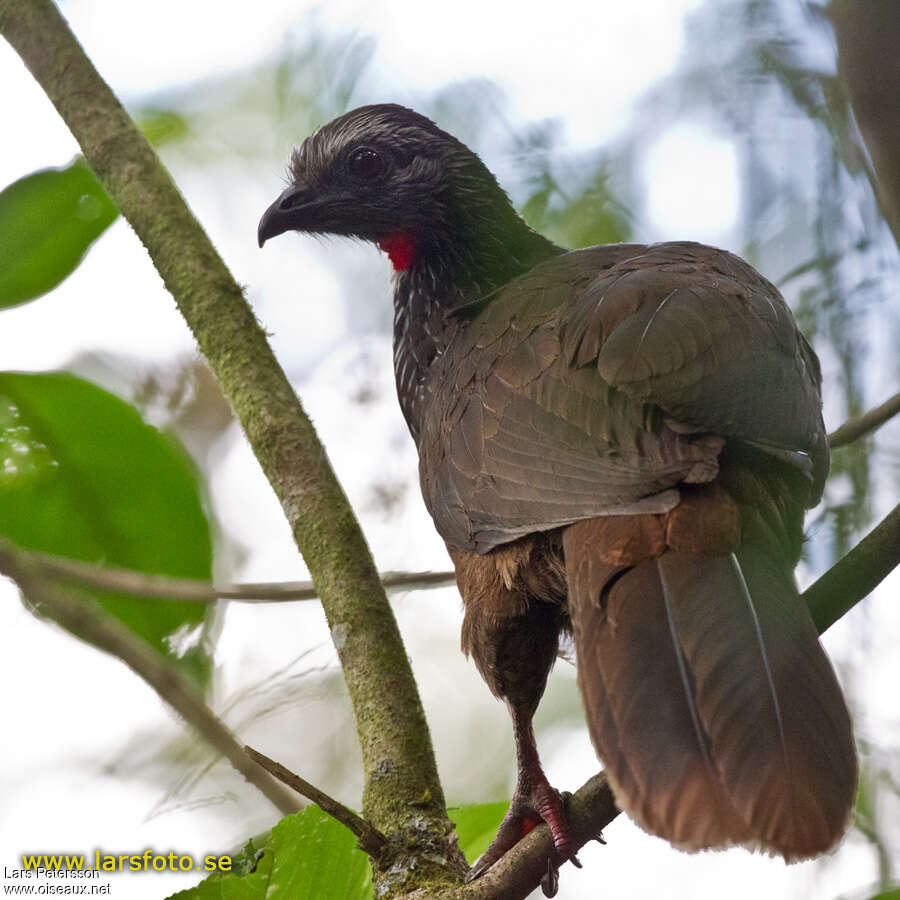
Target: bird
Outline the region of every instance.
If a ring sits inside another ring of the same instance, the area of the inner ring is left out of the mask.
[[[464,607],[461,642],[490,689],[509,708],[516,748],[517,785],[496,837],[469,873],[478,877],[537,825],[547,824],[559,862],[575,857],[564,795],[550,785],[540,762],[532,721],[562,642],[572,637],[587,728],[619,807],[644,830],[685,851],[741,846],[796,862],[833,849],[848,827],[858,769],[850,716],[839,684],[793,577],[802,550],[804,513],[822,498],[830,451],[822,417],[820,365],[779,291],[747,262],[727,251],[693,242],[625,243],[566,250],[528,227],[480,156],[428,118],[400,104],[364,105],[338,117],[308,136],[290,155],[288,184],[258,223],[258,245],[287,231],[339,235],[373,243],[386,253],[394,268],[393,360],[399,403],[419,455],[419,476],[424,502],[453,562]]]

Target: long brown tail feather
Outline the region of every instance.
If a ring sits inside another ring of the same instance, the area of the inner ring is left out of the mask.
[[[849,717],[837,681],[789,573],[756,548],[745,548],[736,556],[707,556],[671,551],[626,570],[598,561],[588,522],[567,528],[564,543],[581,690],[593,741],[606,767],[619,805],[644,828],[687,850],[741,844],[757,846],[791,860],[813,856],[834,845],[846,827],[854,793],[856,769]]]

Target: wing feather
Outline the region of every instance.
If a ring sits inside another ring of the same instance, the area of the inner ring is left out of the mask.
[[[682,243],[588,248],[553,258],[505,287],[468,322],[432,366],[426,388],[429,398],[420,438],[422,489],[439,531],[452,544],[482,552],[525,533],[615,511],[688,482],[709,481],[717,475],[717,458],[726,438],[750,441],[814,474],[813,496],[820,489],[827,467],[827,448],[820,410],[818,368],[777,290],[737,257],[702,245]]]

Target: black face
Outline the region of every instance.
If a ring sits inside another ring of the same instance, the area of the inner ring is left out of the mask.
[[[290,166],[291,184],[264,213],[258,228],[259,243],[289,230],[339,234],[379,242],[397,234],[415,237],[419,243],[440,232],[452,216],[457,183],[471,177],[492,178],[478,158],[461,143],[416,112],[393,104],[361,107],[334,120],[309,137],[292,155]]]

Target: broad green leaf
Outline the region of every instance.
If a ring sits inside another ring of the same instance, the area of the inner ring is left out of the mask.
[[[263,846],[248,845],[242,856],[234,858],[234,874],[215,873],[195,887],[172,895],[171,900],[295,900],[367,900],[372,897],[371,871],[368,858],[356,845],[356,838],[351,832],[315,806],[309,806],[299,813],[285,817],[275,826]]]
[[[485,851],[495,836],[501,822],[509,807],[507,802],[473,804],[449,809],[448,814],[455,823],[460,846],[470,864]]]
[[[64,556],[148,572],[209,580],[211,576],[211,542],[209,524],[202,508],[196,474],[181,447],[142,420],[135,408],[85,380],[64,373],[40,374],[0,373],[0,533],[21,546]],[[97,596],[104,607],[144,639],[176,660],[183,673],[205,684],[209,663],[202,648],[196,646],[180,657],[170,640],[176,632],[182,637],[201,626],[206,613],[203,605],[102,593]]]
[[[117,217],[118,210],[82,159],[78,159],[65,168],[42,170],[21,178],[0,191],[0,308],[14,306],[33,299],[53,289],[75,269],[91,245]]]

